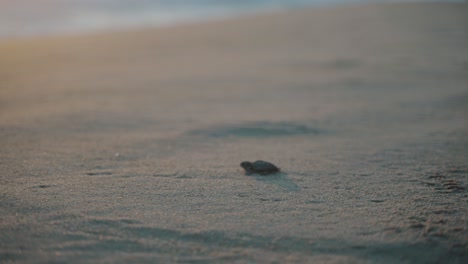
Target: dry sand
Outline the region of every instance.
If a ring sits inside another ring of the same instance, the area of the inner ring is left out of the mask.
[[[126,32],[2,41],[0,51],[0,263],[111,263],[160,262],[217,263],[221,262],[396,263],[468,263],[468,124],[468,4],[390,4],[325,8],[246,17],[228,21]],[[239,164],[242,160],[267,159],[281,168],[284,173],[268,177],[244,176]]]

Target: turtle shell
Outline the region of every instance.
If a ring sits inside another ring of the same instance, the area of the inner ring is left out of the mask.
[[[246,173],[255,173],[264,175],[279,172],[279,168],[277,167],[273,164],[272,163],[261,160],[256,160],[258,161],[252,162],[254,163],[246,162],[242,164],[247,164],[250,166],[242,166],[246,169]]]

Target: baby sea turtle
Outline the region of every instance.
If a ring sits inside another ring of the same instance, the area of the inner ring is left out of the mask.
[[[240,164],[241,167],[244,168],[246,176],[247,175],[253,174],[257,174],[266,175],[276,173],[280,171],[280,169],[273,164],[262,160],[258,160],[254,162],[245,161]]]

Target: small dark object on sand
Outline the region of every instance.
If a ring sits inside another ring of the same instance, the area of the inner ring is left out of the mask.
[[[276,173],[280,171],[280,169],[273,164],[265,161],[259,160],[256,161],[252,163],[247,161],[243,162],[239,165],[245,169],[245,173],[246,175],[255,174],[266,175]]]

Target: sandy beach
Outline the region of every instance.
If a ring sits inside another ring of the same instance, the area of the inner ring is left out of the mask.
[[[0,49],[0,263],[468,263],[468,4],[397,4],[338,6],[244,16],[239,18],[170,27],[77,35],[1,40]],[[268,176],[246,176],[239,164],[247,160],[268,160],[281,168],[281,173]]]

